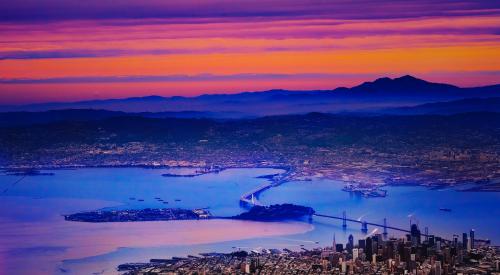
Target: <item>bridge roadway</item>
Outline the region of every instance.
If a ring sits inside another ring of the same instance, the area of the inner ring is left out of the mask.
[[[286,172],[282,174],[276,179],[274,178],[269,181],[271,182],[267,182],[241,195],[240,199],[240,203],[245,203],[251,205],[263,206],[263,204],[262,203],[258,201],[256,197],[262,192],[272,187],[277,186],[284,182],[284,180],[291,172],[291,170],[287,170]]]
[[[250,205],[255,205],[262,206],[264,205],[255,198],[260,193],[274,186],[272,183],[265,183],[245,193],[240,197],[240,201],[246,203]],[[345,218],[345,222],[350,222],[369,225],[403,232],[410,233],[410,230],[405,229],[387,225],[370,222],[362,221],[349,218]],[[312,215],[316,216],[340,220],[344,220],[344,218],[338,216],[328,215],[316,213]]]
[[[271,183],[265,183],[243,194],[240,198],[240,202],[243,202],[248,204],[251,205],[263,206],[263,204],[259,202],[256,198],[257,195],[265,190],[266,190],[272,187],[274,185]]]
[[[251,205],[263,206],[264,205],[255,198],[262,192],[274,186],[280,185],[281,181],[274,181],[270,183],[265,183],[243,194],[240,198],[240,202],[245,203]],[[407,233],[410,233],[410,230],[400,228],[393,226],[389,226],[385,224],[380,224],[372,222],[362,221],[353,219],[330,215],[315,213],[314,216],[335,219],[340,220],[344,220],[347,222],[351,222],[361,224],[374,226],[384,228],[384,233],[388,229],[399,231]],[[428,236],[424,234],[420,234],[423,236]]]
[[[349,218],[345,218],[345,220],[345,221],[350,222],[361,224],[366,223],[364,224],[368,225],[385,228],[388,229],[400,231],[408,233],[410,233],[410,230],[400,228],[392,226],[370,222],[362,221]],[[321,214],[315,213],[314,216],[329,218],[341,220],[344,220],[344,218],[343,217],[328,215]],[[423,234],[422,234],[422,235],[426,236]]]

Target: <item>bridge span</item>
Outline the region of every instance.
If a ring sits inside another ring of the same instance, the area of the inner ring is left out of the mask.
[[[360,224],[363,232],[368,232],[368,226],[373,226],[383,228],[383,234],[387,236],[387,229],[408,233],[412,233],[410,230],[394,226],[387,225],[387,221],[384,217],[383,224],[379,223],[347,218],[345,210],[342,216],[329,215],[317,213],[313,214],[313,216],[334,219],[338,220],[342,220],[344,229],[347,227],[347,222]],[[251,206],[265,206],[257,198],[259,194],[268,189],[272,187],[277,186],[283,183],[285,177],[283,175],[277,179],[273,179],[271,182],[267,182],[241,195],[240,199],[240,203],[244,205]],[[284,175],[286,176],[291,171],[287,171]],[[430,236],[427,234],[420,234],[423,236]]]
[[[262,192],[272,187],[274,185],[270,183],[265,183],[241,195],[240,199],[240,203],[244,203],[253,206],[263,206],[263,205],[256,197]]]
[[[260,193],[272,187],[274,187],[279,185],[286,181],[286,179],[290,174],[292,171],[291,169],[287,169],[286,172],[275,176],[268,181],[261,185],[245,193],[240,196],[240,202],[241,204],[245,204],[251,206],[263,206],[263,205],[257,198]]]
[[[410,233],[410,230],[392,226],[387,225],[386,219],[384,219],[384,223],[382,224],[377,223],[358,220],[345,217],[345,211],[343,217],[330,215],[321,214],[317,213],[313,214],[315,216],[341,220],[343,221],[343,227],[347,227],[347,222],[357,223],[362,225],[362,230],[367,230],[367,226],[369,225],[383,228],[384,230],[384,234],[387,234],[387,229],[389,229],[403,232],[408,233]],[[421,235],[425,236],[427,235],[423,234]]]

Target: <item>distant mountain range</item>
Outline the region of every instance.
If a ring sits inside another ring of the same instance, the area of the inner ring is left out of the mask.
[[[37,124],[45,124],[57,122],[75,122],[92,121],[112,118],[125,117],[164,118],[209,119],[223,120],[232,119],[248,119],[256,117],[244,116],[240,113],[230,112],[200,112],[194,111],[172,112],[152,112],[130,113],[118,111],[99,110],[89,109],[66,109],[37,112],[8,112],[0,113],[0,127],[10,127],[27,126]],[[494,98],[479,98],[463,99],[445,102],[429,103],[421,105],[381,109],[376,111],[364,112],[351,112],[343,113],[357,116],[376,115],[449,115],[474,112],[479,113],[500,113],[500,97]]]
[[[118,117],[133,117],[156,118],[195,118],[218,119],[250,118],[239,113],[227,112],[200,112],[194,111],[172,112],[159,112],[155,113],[151,112],[130,113],[119,111],[115,111],[88,109],[64,109],[60,110],[55,110],[35,112],[19,111],[21,112],[6,112],[0,113],[0,127],[26,126],[36,124],[44,124],[56,122],[75,122],[92,121]]]
[[[407,75],[399,78],[380,78],[372,82],[367,82],[351,88],[340,87],[333,90],[301,91],[275,90],[259,92],[246,92],[234,94],[219,94],[203,95],[195,97],[183,97],[179,96],[169,97],[153,96],[118,99],[96,100],[65,103],[48,103],[13,106],[0,106],[0,112],[37,111],[42,111],[68,109],[94,109],[123,112],[147,113],[164,113],[164,116],[176,116],[222,118],[237,118],[270,115],[289,114],[315,112],[331,112],[376,111],[391,108],[417,105],[442,101],[448,101],[472,98],[481,98],[500,97],[500,85],[471,88],[462,88],[447,84],[433,83]]]
[[[461,113],[480,112],[500,112],[500,97],[496,97],[494,98],[478,98],[462,99],[453,101],[445,102],[430,103],[414,106],[406,107],[402,107],[380,110],[379,113],[403,115],[422,115],[431,114],[448,115]]]

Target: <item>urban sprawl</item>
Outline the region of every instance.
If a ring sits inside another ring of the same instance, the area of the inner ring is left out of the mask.
[[[490,246],[489,241],[476,239],[474,230],[460,236],[454,235],[452,240],[446,240],[436,236],[422,234],[415,223],[405,238],[388,238],[383,234],[370,236],[355,243],[351,234],[346,245],[336,243],[334,235],[332,246],[308,250],[304,248],[300,251],[269,249],[246,251],[236,251],[232,253],[207,253],[200,256],[189,256],[185,258],[159,259],[153,259],[148,263],[124,264],[117,268],[131,275],[162,274],[406,274],[429,275],[466,274],[500,274],[500,248]]]

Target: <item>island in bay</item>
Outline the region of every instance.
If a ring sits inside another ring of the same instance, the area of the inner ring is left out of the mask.
[[[291,204],[278,204],[267,206],[252,206],[249,211],[230,217],[215,217],[206,209],[195,209],[191,210],[175,208],[164,208],[154,209],[148,208],[137,210],[102,210],[76,213],[64,216],[65,220],[70,221],[99,223],[104,222],[129,222],[152,221],[187,220],[193,220],[217,218],[224,219],[249,220],[256,221],[278,221],[298,219],[305,217],[311,217],[315,212],[311,207],[307,207]]]

